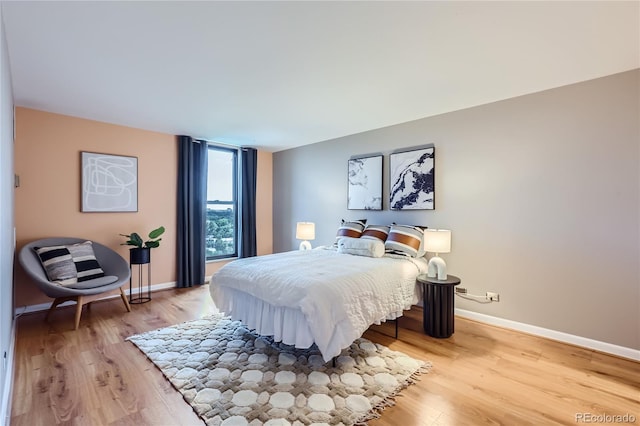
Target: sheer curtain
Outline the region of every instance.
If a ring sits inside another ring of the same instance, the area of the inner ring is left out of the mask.
[[[257,170],[257,150],[253,148],[242,148],[241,153],[241,231],[240,251],[239,254],[240,258],[257,256],[256,230],[256,192]]]
[[[208,150],[206,141],[196,140],[188,136],[178,136],[178,163],[177,238],[177,287],[189,287],[205,283],[205,257],[206,207],[207,195],[206,191]]]

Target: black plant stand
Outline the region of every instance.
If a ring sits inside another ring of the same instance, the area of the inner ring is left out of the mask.
[[[130,250],[130,270],[131,274],[130,279],[129,303],[134,304],[139,304],[149,302],[151,299],[151,278],[150,255],[150,249],[143,249],[135,248]],[[134,273],[133,270],[133,265],[137,265],[137,273],[138,277],[137,284],[137,294],[134,295],[132,281]],[[147,264],[147,291],[145,296],[143,286],[143,265]]]

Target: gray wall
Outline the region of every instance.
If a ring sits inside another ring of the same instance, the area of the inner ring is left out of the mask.
[[[367,218],[371,224],[405,223],[452,229],[452,252],[444,255],[449,273],[459,276],[470,293],[481,294],[488,290],[501,293],[500,303],[482,304],[457,298],[455,307],[640,350],[640,150],[640,69],[603,78],[289,150],[274,153],[274,252],[297,249],[294,231],[296,221],[316,222],[316,245],[332,244],[340,219]],[[435,211],[388,211],[388,154],[394,150],[432,143],[436,148],[436,207]],[[354,155],[384,152],[384,211],[347,211],[347,160]]]
[[[14,244],[13,228],[14,224],[13,211],[14,198],[13,193],[13,100],[7,48],[1,12],[0,7],[0,69],[1,73],[0,88],[0,405],[5,399],[6,393],[10,389],[5,389],[5,379],[8,372],[4,360],[4,356],[12,356],[8,353],[13,325],[13,266]],[[0,424],[5,424],[5,419],[0,417]]]

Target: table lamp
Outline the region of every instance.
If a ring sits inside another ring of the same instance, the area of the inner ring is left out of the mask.
[[[300,244],[299,250],[307,250],[311,249],[311,244],[308,240],[315,240],[315,223],[311,222],[297,222],[296,231],[296,239],[303,240]]]
[[[442,229],[426,229],[424,234],[425,242],[425,251],[436,254],[429,260],[428,265],[427,276],[431,278],[437,277],[438,280],[447,280],[446,264],[444,260],[438,256],[441,253],[449,253],[451,250],[451,231]]]

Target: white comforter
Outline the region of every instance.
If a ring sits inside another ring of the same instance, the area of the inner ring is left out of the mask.
[[[320,249],[288,252],[236,260],[226,265],[213,275],[210,288],[212,298],[219,308],[235,318],[234,311],[244,311],[234,308],[232,296],[236,295],[236,300],[245,299],[244,295],[249,295],[274,307],[299,310],[306,321],[312,339],[317,345],[325,360],[329,360],[363,334],[370,325],[401,316],[402,312],[418,301],[415,279],[418,274],[426,271],[427,262],[424,258],[390,257],[375,258],[336,253],[335,249]],[[246,324],[257,328],[258,333],[267,334],[260,330],[260,324]]]

